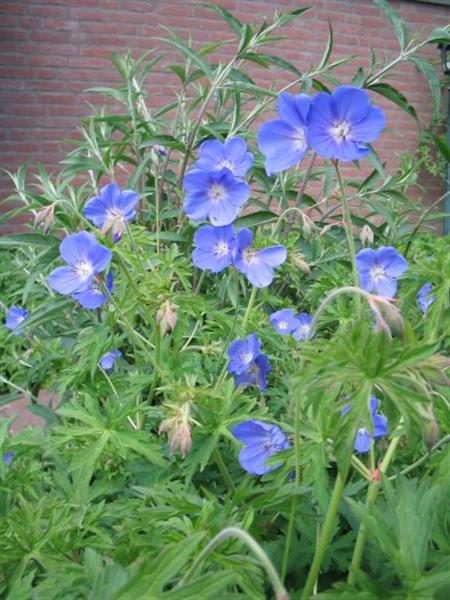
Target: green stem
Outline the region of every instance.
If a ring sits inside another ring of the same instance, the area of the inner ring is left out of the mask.
[[[214,548],[230,537],[236,537],[246,544],[249,548],[256,556],[260,564],[264,569],[275,591],[277,600],[289,600],[289,596],[282,583],[275,568],[267,554],[255,540],[248,533],[241,529],[236,527],[230,527],[223,530],[212,539],[197,557],[188,573],[182,580],[178,586],[186,585],[192,578],[201,562],[214,550]]]
[[[156,217],[155,221],[156,227],[156,254],[160,254],[160,193],[160,183],[159,166],[155,170],[154,178],[155,184],[155,207]]]
[[[351,212],[346,196],[343,182],[337,159],[336,161],[332,161],[335,167],[338,182],[341,196],[343,216],[344,225],[350,256],[352,266],[353,280],[355,286],[359,288],[359,278],[356,263],[356,254],[352,227]],[[360,307],[360,300],[357,298],[357,306]]]
[[[139,250],[137,246],[131,233],[130,227],[129,226],[127,222],[125,220],[125,225],[127,233],[129,240],[137,259],[144,278],[146,277],[146,273],[145,268],[141,259]]]
[[[351,586],[355,584],[356,574],[360,568],[367,536],[367,530],[365,525],[360,525],[358,532],[348,576],[348,582]],[[388,467],[393,457],[401,437],[398,435],[392,439],[384,457],[380,465],[380,475],[384,474]],[[368,511],[375,503],[381,484],[381,480],[374,480],[370,482],[366,500],[366,507]]]
[[[142,298],[141,292],[139,288],[136,284],[131,275],[130,272],[121,255],[117,253],[115,253],[115,257],[116,257],[124,274],[128,281],[128,282],[135,292],[138,298]]]
[[[336,517],[341,501],[345,486],[345,481],[341,474],[338,472],[330,501],[321,532],[315,551],[313,561],[310,568],[301,599],[302,600],[309,600],[314,589],[315,584],[317,580],[324,555],[329,546],[331,540]]]
[[[216,463],[226,484],[229,491],[234,494],[236,490],[234,484],[227,468],[223,459],[222,455],[218,446],[216,446],[213,453]]]
[[[391,480],[395,479],[399,476],[402,476],[407,474],[415,469],[422,464],[428,460],[432,454],[442,446],[450,442],[450,433],[436,443],[429,451],[429,452],[413,463],[399,472],[392,476],[387,479]]]
[[[298,499],[298,488],[300,484],[301,473],[300,469],[300,395],[297,391],[295,398],[294,423],[294,445],[295,467],[295,493],[292,499],[285,547],[281,573],[281,578],[284,583],[288,566],[289,558],[295,526],[295,517],[297,509]]]
[[[194,291],[194,294],[198,294],[200,291],[201,286],[204,280],[206,273],[206,272],[207,271],[203,270],[198,281]]]
[[[108,383],[115,397],[118,398],[119,396],[115,387],[112,382],[110,378],[104,369],[100,366],[100,369]]]
[[[254,304],[258,288],[254,287],[253,286],[252,290],[246,310],[242,323],[242,329],[245,331],[246,326],[252,309]]]
[[[155,361],[158,366],[158,371],[160,370],[161,356],[161,335],[160,326],[157,322],[155,325]],[[152,402],[156,386],[158,379],[156,370],[154,370],[152,383],[147,400],[147,403],[150,405]]]

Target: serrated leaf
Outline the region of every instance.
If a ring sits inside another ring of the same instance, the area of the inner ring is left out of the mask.
[[[385,83],[377,83],[369,85],[368,89],[369,89],[383,96],[391,101],[398,106],[403,110],[415,120],[417,124],[419,124],[419,120],[416,112],[414,108],[403,94],[396,89],[390,85]]]
[[[386,17],[389,21],[395,32],[400,45],[401,50],[405,49],[408,43],[408,29],[405,22],[393,8],[387,0],[374,0],[375,5],[383,11]]]

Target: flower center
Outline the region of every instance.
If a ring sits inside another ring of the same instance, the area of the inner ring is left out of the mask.
[[[219,170],[223,168],[227,168],[231,171],[233,171],[233,168],[234,166],[232,162],[226,159],[218,163],[217,168]]]
[[[299,328],[299,332],[301,336],[306,337],[309,335],[310,327],[309,325],[301,325]]]
[[[251,352],[246,352],[241,354],[241,359],[244,364],[248,364],[252,362],[253,358],[253,353]]]
[[[107,221],[123,220],[123,216],[122,212],[118,209],[114,208],[107,210]]]
[[[217,243],[214,246],[214,254],[219,257],[223,257],[227,255],[229,250],[228,248],[228,244],[226,242],[222,241]]]
[[[307,147],[305,133],[303,129],[298,129],[295,134],[294,137],[294,141],[295,149],[299,151],[301,151],[305,149]]]
[[[244,251],[243,255],[243,259],[246,264],[251,264],[257,262],[257,257],[255,253],[250,249],[248,249]]]
[[[330,130],[331,135],[334,137],[337,142],[345,141],[350,138],[351,128],[350,124],[346,120],[341,122],[336,122]]]
[[[372,277],[375,279],[385,276],[385,270],[381,267],[377,265],[373,267],[372,272]]]
[[[219,202],[224,199],[225,194],[225,190],[223,186],[218,184],[213,184],[210,188],[209,193],[209,197],[212,202]]]
[[[92,265],[89,261],[85,260],[81,260],[76,264],[74,268],[76,272],[84,282],[86,280],[93,274],[93,269]]]
[[[280,321],[278,324],[279,329],[284,330],[288,329],[287,328],[287,322],[285,321]]]

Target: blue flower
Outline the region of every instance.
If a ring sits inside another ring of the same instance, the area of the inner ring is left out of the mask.
[[[257,357],[261,354],[261,342],[254,333],[249,335],[246,340],[237,339],[233,341],[227,349],[227,353],[230,360],[227,369],[229,373],[233,373],[240,375],[246,371]]]
[[[70,266],[64,267],[59,267],[52,272],[48,278],[48,283],[52,289],[64,295],[71,295],[77,292],[82,292],[88,289],[95,275],[105,270],[108,266],[111,260],[112,255],[110,250],[98,243],[94,235],[86,232],[81,232],[67,236],[60,245],[60,253],[62,258]]]
[[[427,314],[426,313],[429,307],[435,300],[435,295],[430,293],[432,289],[432,285],[430,282],[426,282],[420,289],[417,295],[417,299],[423,314]]]
[[[184,178],[183,183],[186,194],[184,202],[184,209],[188,217],[193,221],[197,221],[209,219],[214,226],[222,226],[231,224],[237,216],[241,208],[248,198],[250,191],[249,185],[245,182],[236,178],[228,168],[223,168],[218,171],[205,171],[197,169],[190,171]]]
[[[139,200],[139,195],[135,192],[131,190],[123,190],[122,192],[116,183],[111,183],[102,188],[100,195],[89,200],[86,204],[83,210],[84,216],[88,219],[96,226],[102,228],[102,234],[104,235],[111,229],[113,242],[119,242],[125,228],[125,223],[130,221],[136,215],[136,206]]]
[[[254,360],[247,369],[246,371],[240,374],[233,373],[235,385],[236,387],[243,386],[256,386],[261,391],[265,391],[267,388],[267,381],[266,376],[272,369],[272,368],[266,355],[261,353]]]
[[[376,250],[370,249],[362,249],[356,256],[356,263],[359,275],[360,287],[368,292],[374,291],[379,295],[388,298],[393,298],[397,290],[397,278],[403,274],[408,268],[408,264],[405,258],[401,255],[392,247],[382,247]]]
[[[331,95],[327,93],[319,93],[313,98],[308,116],[308,142],[318,155],[324,158],[337,159],[344,161],[356,160],[365,157],[369,151],[367,144],[376,140],[385,125],[385,116],[381,109],[372,105],[367,92],[359,88],[351,86],[340,86]]]
[[[108,297],[101,289],[99,280],[96,276],[91,282],[86,290],[72,294],[72,298],[78,301],[83,308],[90,309],[98,309],[103,303],[107,301]],[[105,279],[105,285],[109,293],[111,293],[113,288],[113,276],[110,270]]]
[[[307,340],[309,337],[313,337],[310,334],[311,324],[314,318],[307,313],[303,312],[296,316],[296,320],[297,324],[295,331],[293,332],[293,336],[296,340],[301,341]]]
[[[217,140],[207,140],[200,145],[199,152],[199,158],[193,165],[193,169],[199,169],[205,171],[217,171],[226,168],[230,170],[235,177],[244,177],[253,164],[253,155],[248,150],[245,142],[242,138],[234,137],[222,143]]]
[[[15,453],[11,451],[7,451],[3,456],[3,462],[5,465],[9,465],[11,463],[15,456]]]
[[[302,94],[294,96],[285,91],[279,98],[277,108],[280,119],[265,122],[258,131],[258,147],[265,156],[265,169],[268,176],[278,173],[295,166],[303,159],[308,149],[307,134],[307,118],[311,100],[308,95]]]
[[[262,392],[267,388],[266,375],[272,370],[266,354],[261,353],[261,342],[253,332],[246,340],[237,339],[233,341],[228,348],[227,351],[230,361],[227,367],[228,373],[233,374],[236,387],[240,385],[256,385]]]
[[[387,418],[382,414],[377,412],[380,403],[376,397],[372,396],[370,399],[370,411],[372,422],[373,431],[371,435],[367,428],[363,427],[358,429],[355,441],[354,448],[357,452],[366,453],[370,451],[371,444],[373,439],[387,435],[388,431]],[[348,413],[353,405],[349,404],[341,410],[341,414],[344,415]]]
[[[282,309],[282,310],[275,312],[270,315],[269,320],[272,325],[277,332],[282,335],[288,335],[294,332],[298,327],[298,322],[294,315],[293,311],[289,309]]]
[[[242,467],[249,473],[257,475],[263,475],[272,471],[280,467],[281,463],[268,466],[265,463],[270,457],[289,448],[290,444],[285,434],[277,425],[265,423],[257,420],[248,420],[238,424],[231,430],[234,436],[246,445],[241,450],[239,456],[239,461]]]
[[[235,238],[232,224],[220,227],[206,225],[199,228],[194,237],[194,242],[196,246],[193,252],[193,263],[200,269],[204,270],[208,269],[215,273],[219,273],[232,264],[233,258],[233,252],[235,245]]]
[[[8,309],[6,318],[5,323],[6,328],[12,331],[13,335],[19,335],[22,333],[21,324],[28,318],[29,314],[28,312],[20,307],[16,306],[13,306]]]
[[[105,370],[110,370],[114,368],[115,363],[116,359],[121,357],[122,355],[121,351],[117,349],[113,349],[102,356],[98,364]]]
[[[287,252],[285,247],[281,245],[255,250],[251,248],[253,240],[253,234],[248,228],[242,228],[237,233],[236,239],[237,243],[235,251],[234,264],[238,270],[246,276],[252,285],[258,288],[268,287],[272,282],[274,277],[274,269],[284,263],[287,256]]]

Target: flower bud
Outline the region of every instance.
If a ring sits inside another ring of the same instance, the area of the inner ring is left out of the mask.
[[[290,256],[290,257],[292,264],[299,268],[302,271],[308,275],[311,271],[310,267],[304,259],[302,254],[298,252],[293,252]]]
[[[54,204],[52,204],[47,206],[36,212],[34,223],[34,227],[37,227],[41,226],[45,235],[47,234],[55,222],[54,213]]]
[[[186,402],[180,406],[175,407],[176,414],[172,417],[167,418],[160,423],[159,433],[167,432],[170,451],[173,453],[179,448],[184,459],[189,452],[192,446],[190,407],[189,402]]]
[[[422,432],[423,440],[430,452],[432,448],[435,445],[439,438],[439,428],[438,424],[434,415],[433,409],[431,404],[428,404],[427,411],[428,417],[425,421],[423,427]]]
[[[372,230],[367,224],[365,225],[364,225],[360,232],[360,239],[363,246],[371,246],[373,243],[374,239],[374,235]]]
[[[177,320],[177,310],[178,306],[170,301],[171,300],[166,300],[160,307],[156,314],[156,321],[160,327],[162,337],[170,330],[171,332],[175,328]]]
[[[302,229],[303,233],[306,238],[310,237],[312,233],[316,227],[313,221],[304,213],[302,213],[302,218],[303,222]]]

